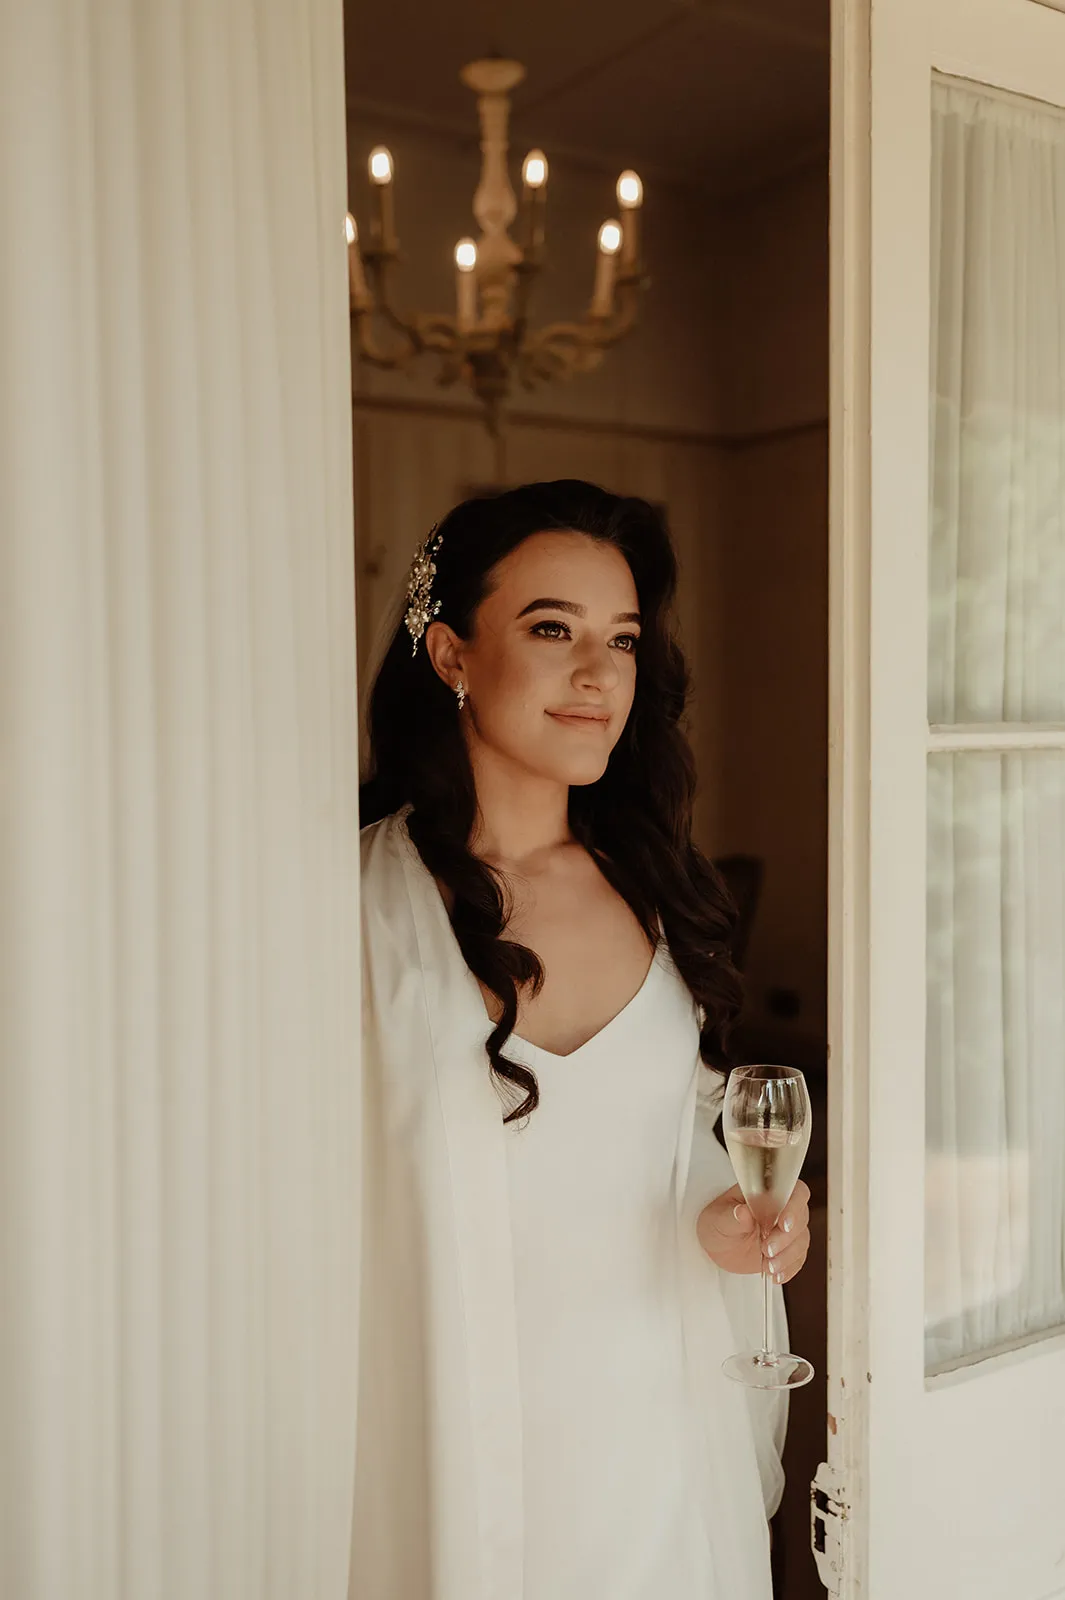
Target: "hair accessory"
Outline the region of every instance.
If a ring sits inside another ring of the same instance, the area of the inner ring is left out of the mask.
[[[457,681],[454,691],[457,698],[459,711],[462,712],[467,696],[467,692],[465,686],[461,680]]]
[[[432,584],[437,570],[434,559],[444,540],[437,532],[438,525],[434,525],[424,542],[417,549],[411,566],[407,590],[408,606],[405,619],[407,629],[413,641],[412,656],[416,654],[418,642],[423,636],[429,624],[441,610],[441,601],[430,604]]]

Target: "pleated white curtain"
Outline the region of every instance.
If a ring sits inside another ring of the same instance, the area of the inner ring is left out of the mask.
[[[11,1600],[343,1600],[347,1587],[354,1449],[358,1099],[356,752],[341,0],[37,0],[0,12],[0,1592]]]
[[[938,1367],[1065,1323],[1065,311],[1065,113],[942,79],[933,93],[932,526],[930,577],[930,721],[947,729],[947,748],[931,757],[929,780],[927,1361]],[[948,749],[976,724],[989,730],[990,749]],[[1037,728],[1041,749],[1023,749]]]

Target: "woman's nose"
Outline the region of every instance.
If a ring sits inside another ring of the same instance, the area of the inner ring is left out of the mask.
[[[574,682],[577,686],[607,690],[616,686],[619,676],[615,654],[606,643],[592,640],[586,642],[579,651],[574,670]]]

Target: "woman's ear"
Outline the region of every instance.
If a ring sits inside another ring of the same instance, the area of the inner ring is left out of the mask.
[[[464,643],[445,622],[434,621],[425,633],[425,647],[434,670],[444,683],[452,690],[463,675]]]

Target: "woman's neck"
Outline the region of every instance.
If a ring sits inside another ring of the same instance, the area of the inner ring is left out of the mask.
[[[502,762],[484,748],[470,752],[478,803],[478,815],[471,843],[472,852],[491,864],[516,869],[573,840],[568,817],[569,787],[519,769],[509,762]]]

